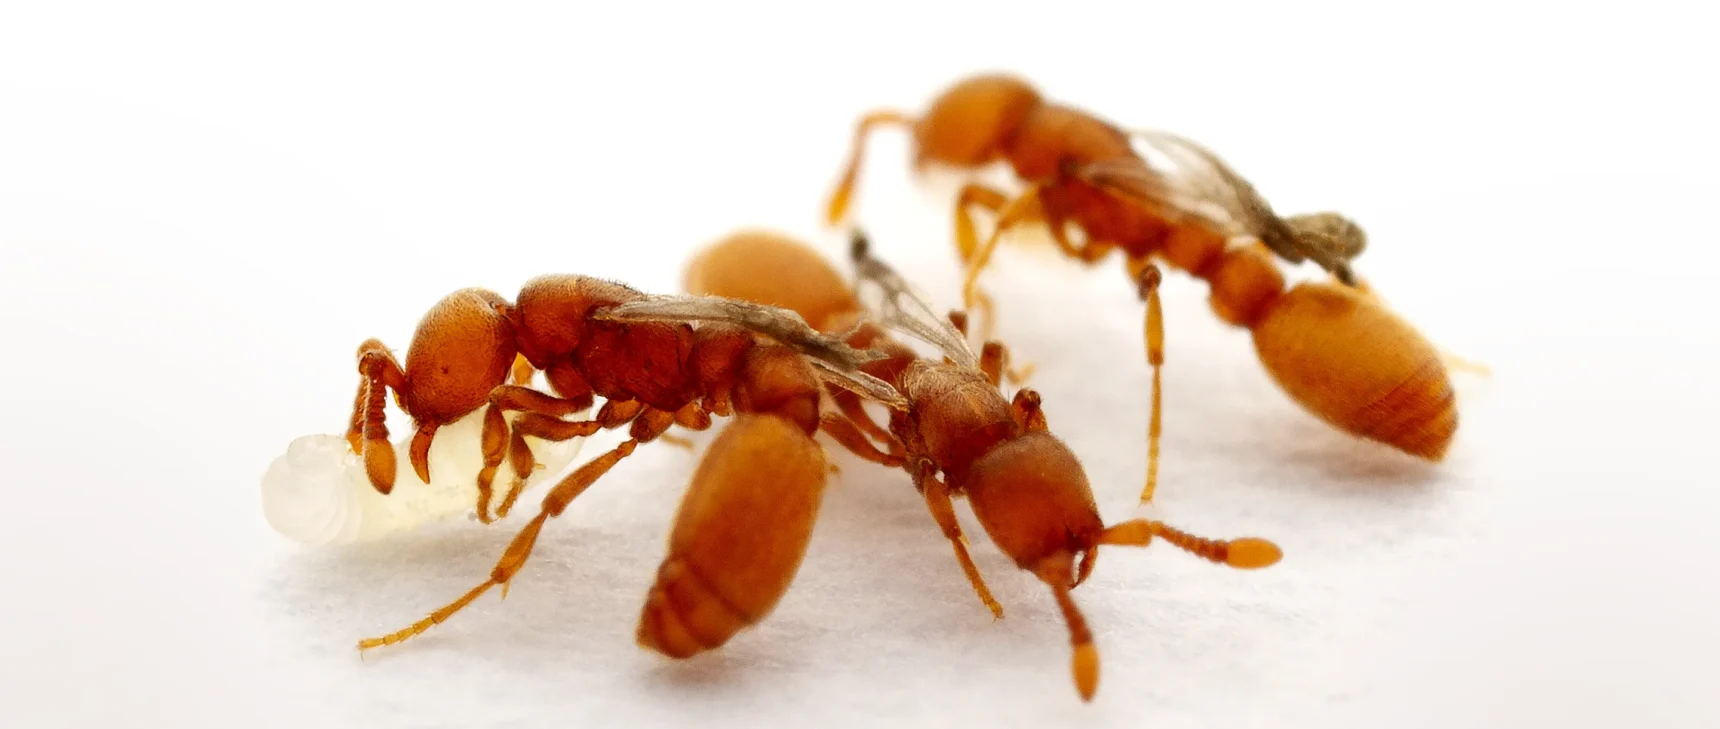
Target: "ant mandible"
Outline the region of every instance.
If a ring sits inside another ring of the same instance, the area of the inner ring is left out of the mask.
[[[1150,502],[1157,481],[1163,329],[1156,257],[1211,284],[1211,307],[1223,321],[1251,330],[1259,358],[1278,385],[1306,409],[1338,429],[1434,462],[1443,459],[1458,425],[1453,391],[1439,350],[1362,288],[1349,264],[1367,245],[1361,227],[1331,212],[1279,217],[1251,185],[1211,152],[1190,141],[1159,131],[1128,132],[1083,110],[1046,101],[1027,81],[1009,75],[984,74],[961,80],[938,96],[921,117],[889,110],[867,113],[857,125],[850,157],[827,206],[827,221],[834,226],[846,217],[869,132],[884,125],[911,128],[916,173],[935,163],[974,172],[1004,160],[1027,188],[1016,197],[974,182],[963,186],[954,205],[955,240],[966,269],[963,306],[987,312],[985,330],[993,327],[989,301],[976,284],[1003,232],[1018,225],[1042,221],[1062,253],[1091,265],[1120,248],[1147,307],[1144,338],[1153,380],[1147,475],[1141,501]],[[1311,260],[1348,286],[1312,281],[1289,288],[1272,255],[1293,263]],[[988,209],[997,216],[991,235],[980,245],[970,208]],[[1071,223],[1086,234],[1081,246],[1070,241],[1064,228]],[[1255,245],[1231,245],[1234,238],[1253,238]]]
[[[1063,442],[1050,433],[1038,393],[1024,388],[1008,401],[998,390],[1008,354],[1001,342],[989,341],[977,356],[965,340],[965,316],[939,318],[893,269],[870,255],[864,235],[856,231],[850,250],[861,281],[876,285],[883,292],[880,321],[890,330],[909,334],[941,349],[943,361],[921,358],[877,327],[856,322],[863,313],[858,298],[812,250],[785,237],[761,231],[740,233],[697,255],[688,272],[687,285],[692,293],[741,298],[792,308],[827,332],[845,332],[849,344],[885,353],[886,357],[860,365],[860,371],[890,383],[906,399],[906,407],[892,409],[887,431],[858,409],[847,414],[888,448],[881,453],[853,430],[826,430],[850,450],[877,463],[906,470],[953,549],[970,584],[996,618],[1003,613],[968,554],[951,498],[964,495],[991,540],[1022,569],[1031,572],[1050,588],[1071,634],[1073,680],[1082,699],[1090,701],[1097,689],[1100,662],[1091,631],[1069,593],[1092,572],[1100,545],[1146,547],[1155,537],[1215,563],[1243,569],[1263,568],[1279,562],[1282,552],[1265,539],[1212,540],[1195,536],[1161,522],[1140,519],[1104,526],[1081,463]],[[679,321],[697,314],[688,307],[629,304],[616,308],[613,317],[644,320],[673,313]]]

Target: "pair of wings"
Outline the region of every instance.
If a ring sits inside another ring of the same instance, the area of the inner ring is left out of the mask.
[[[859,370],[861,366],[885,356],[873,350],[857,350],[846,343],[848,333],[828,334],[815,331],[796,311],[715,296],[661,295],[623,304],[594,315],[598,318],[615,321],[712,322],[734,325],[766,336],[804,354],[829,383],[898,409],[906,409],[906,399],[889,384]],[[979,359],[965,339],[947,318],[938,316],[931,305],[891,267],[870,255],[864,236],[856,230],[853,257],[860,286],[870,283],[882,293],[878,303],[871,308],[872,314],[884,327],[912,336],[939,348],[956,366],[978,368]]]
[[[1172,223],[1198,223],[1229,238],[1261,238],[1279,219],[1252,185],[1215,154],[1197,143],[1172,133],[1153,130],[1136,130],[1128,133],[1140,160],[1125,158],[1099,161],[1082,166],[1077,174],[1093,183],[1145,206],[1157,216]]]

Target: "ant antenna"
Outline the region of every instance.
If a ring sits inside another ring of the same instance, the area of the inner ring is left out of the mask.
[[[1240,569],[1258,569],[1276,564],[1282,557],[1282,550],[1270,540],[1253,537],[1225,540],[1202,538],[1155,520],[1134,519],[1105,528],[1098,538],[1098,544],[1147,547],[1155,536],[1180,549],[1212,562]]]

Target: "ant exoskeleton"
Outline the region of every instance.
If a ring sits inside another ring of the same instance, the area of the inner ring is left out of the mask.
[[[519,531],[484,583],[404,630],[358,642],[360,650],[399,643],[442,622],[496,585],[505,588],[527,561],[543,525],[623,459],[676,424],[698,431],[710,427],[712,415],[735,417],[708,449],[680,506],[666,555],[642,613],[637,639],[643,645],[678,658],[719,646],[769,613],[789,585],[805,553],[827,476],[823,451],[812,438],[827,418],[820,405],[827,384],[852,389],[870,400],[901,405],[895,390],[857,370],[871,356],[812,330],[793,312],[734,301],[701,302],[746,327],[615,320],[605,315],[626,302],[649,302],[644,294],[620,284],[582,276],[543,276],[526,284],[513,305],[492,294],[465,296],[468,317],[439,319],[438,342],[483,343],[491,349],[471,346],[467,362],[489,366],[434,368],[447,391],[488,389],[483,400],[495,411],[521,411],[509,441],[529,437],[552,441],[588,436],[601,429],[629,426],[629,439],[578,468],[547,491],[540,512]],[[497,383],[516,353],[532,368],[543,371],[559,397],[526,386]],[[367,370],[372,414],[381,386],[414,385],[412,357],[402,377],[372,356]],[[595,395],[607,401],[592,420],[568,421],[562,417],[590,406]],[[504,436],[486,433],[485,453],[492,453]],[[420,408],[423,401],[410,394],[402,405]]]
[[[859,365],[861,371],[890,383],[905,400],[905,407],[892,408],[887,430],[858,407],[844,408],[846,415],[886,446],[887,453],[868,446],[863,437],[844,429],[826,430],[860,456],[907,471],[954,551],[975,592],[997,618],[1003,613],[969,556],[951,498],[964,495],[991,540],[1020,567],[1048,584],[1071,632],[1073,679],[1082,698],[1090,701],[1098,686],[1098,655],[1091,632],[1069,593],[1094,569],[1099,545],[1146,546],[1155,537],[1213,562],[1246,569],[1268,567],[1281,559],[1279,547],[1264,539],[1211,540],[1197,537],[1158,521],[1136,519],[1105,527],[1081,464],[1064,443],[1049,432],[1037,392],[1022,388],[1010,401],[998,390],[1008,354],[1001,342],[989,341],[977,356],[965,342],[965,316],[939,317],[892,269],[870,255],[863,234],[856,233],[851,250],[861,282],[875,285],[884,294],[878,312],[882,326],[856,325],[863,311],[855,293],[810,249],[783,236],[760,231],[737,234],[700,253],[689,270],[686,282],[693,293],[748,299],[793,308],[825,332],[846,332],[848,343],[882,352],[886,357]],[[610,316],[632,320],[699,318],[700,304],[644,302],[617,307]],[[941,349],[943,361],[925,358],[887,336],[886,330],[909,334]],[[746,267],[752,276],[734,275]]]
[[[897,111],[874,111],[860,120],[847,163],[827,206],[827,221],[833,225],[845,219],[869,132],[885,125],[911,129],[915,170],[922,173],[933,162],[972,173],[1004,160],[1026,188],[1016,195],[972,182],[963,186],[954,205],[955,241],[967,269],[963,290],[964,308],[992,309],[976,282],[1004,231],[1019,225],[1042,221],[1063,254],[1092,265],[1119,248],[1146,304],[1145,345],[1153,375],[1148,470],[1142,501],[1150,501],[1156,483],[1160,418],[1160,368],[1164,360],[1158,258],[1211,284],[1211,308],[1224,321],[1251,330],[1259,358],[1279,386],[1306,409],[1338,429],[1434,462],[1443,459],[1458,425],[1455,398],[1442,354],[1408,323],[1394,315],[1357,280],[1349,263],[1367,247],[1364,231],[1347,218],[1331,212],[1279,217],[1246,180],[1204,147],[1178,136],[1156,131],[1128,131],[1083,110],[1045,100],[1027,81],[1008,75],[984,74],[966,78],[941,93],[920,117]],[[1311,281],[1288,288],[1273,255],[1290,262],[1313,261],[1346,285]],[[981,244],[969,209],[987,208],[997,216],[991,235]],[[1070,224],[1086,234],[1078,246],[1065,233]],[[991,330],[994,319],[987,315],[983,331]]]

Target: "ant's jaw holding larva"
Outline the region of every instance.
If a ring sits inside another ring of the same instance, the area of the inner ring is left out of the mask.
[[[391,495],[380,494],[366,476],[363,458],[352,451],[345,437],[327,434],[307,435],[294,440],[284,454],[273,460],[261,481],[263,515],[276,532],[306,545],[344,544],[371,541],[460,514],[476,520],[477,474],[482,468],[481,435],[483,409],[438,429],[428,454],[431,481],[427,484],[411,469],[408,451],[413,433],[409,429],[393,443],[399,468]],[[528,437],[527,442],[539,464],[525,482],[527,489],[561,473],[578,454],[583,438],[551,443]],[[498,503],[512,482],[512,470],[505,462],[495,475],[493,503]]]

